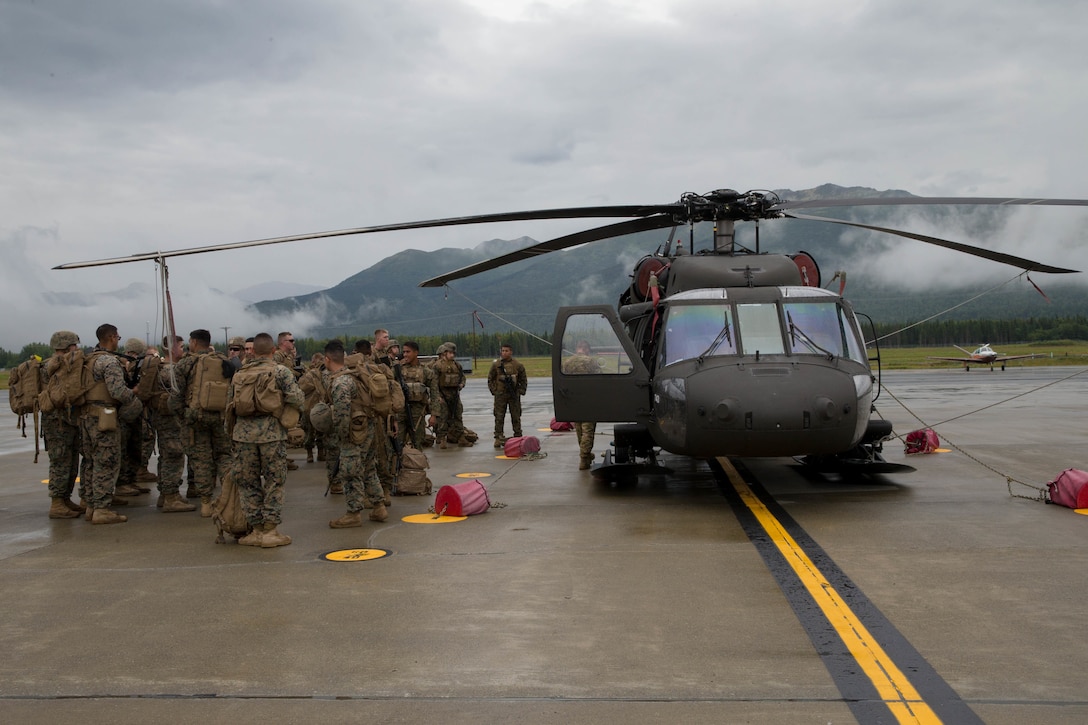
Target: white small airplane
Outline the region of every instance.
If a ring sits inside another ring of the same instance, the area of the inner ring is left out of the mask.
[[[955,347],[965,353],[968,357],[930,357],[930,359],[958,362],[964,365],[965,370],[969,372],[971,364],[988,365],[992,371],[995,365],[1000,365],[1001,370],[1005,370],[1005,363],[1012,360],[1034,358],[1037,354],[1015,355],[1001,355],[995,352],[987,342],[971,352],[957,345]]]

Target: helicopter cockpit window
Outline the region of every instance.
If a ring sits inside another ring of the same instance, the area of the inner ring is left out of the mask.
[[[785,354],[780,318],[777,305],[773,303],[761,303],[759,304],[738,304],[737,309],[737,317],[740,329],[741,345],[745,355],[755,355],[757,352],[764,355]]]
[[[566,375],[626,375],[632,372],[631,362],[609,321],[604,316],[597,314],[579,314],[568,317],[562,340],[563,358],[561,372]]]
[[[665,331],[663,348],[665,365],[702,356],[716,356],[736,354],[736,343],[732,308],[725,304],[707,304],[703,305],[676,305],[669,307],[665,320]]]
[[[865,356],[860,347],[854,328],[846,319],[840,307],[832,302],[790,302],[783,305],[789,349],[792,354],[809,354],[845,357],[859,361],[865,361]]]

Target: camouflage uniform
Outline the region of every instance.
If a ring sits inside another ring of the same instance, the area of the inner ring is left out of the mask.
[[[185,455],[182,440],[183,429],[179,417],[171,411],[168,404],[169,392],[173,386],[171,370],[171,365],[164,364],[160,366],[158,374],[159,388],[148,403],[150,411],[150,422],[157,435],[159,452],[157,473],[158,477],[158,491],[163,496],[179,493],[181,482],[185,473],[184,459]]]
[[[202,502],[202,515],[211,516],[210,506],[217,479],[226,473],[230,464],[231,451],[221,412],[201,410],[195,404],[196,391],[189,392],[195,381],[196,366],[202,357],[212,353],[205,351],[184,355],[175,365],[175,378],[177,387],[171,391],[169,405],[171,411],[178,415],[181,425],[183,446],[193,472],[194,484]]]
[[[97,348],[91,355],[92,374],[96,385],[88,394],[80,419],[82,450],[87,463],[85,470],[90,479],[90,498],[88,502],[88,509],[108,509],[113,500],[114,490],[121,472],[124,449],[123,426],[119,422],[115,430],[99,431],[99,417],[105,408],[125,406],[130,410],[139,410],[142,406],[134,392],[127,386],[123,368],[117,356],[108,351]]]
[[[446,441],[455,442],[463,440],[465,433],[462,419],[463,409],[460,397],[460,390],[465,386],[465,375],[459,363],[455,360],[440,359],[432,363],[438,387],[437,408],[434,412],[437,419],[435,429],[436,439],[444,445]]]
[[[339,451],[339,474],[343,482],[348,513],[357,513],[368,506],[376,508],[383,503],[384,492],[374,464],[378,430],[375,417],[366,417],[360,443],[353,441],[351,435],[352,422],[351,413],[352,400],[357,396],[356,384],[351,374],[345,373],[331,375],[330,384],[333,415],[333,429],[329,437],[335,440]]]
[[[76,479],[79,472],[81,439],[79,420],[79,408],[64,410],[57,410],[41,413],[41,426],[49,461],[49,496],[54,499],[63,497],[67,501],[74,491]],[[53,370],[48,361],[40,367],[41,384],[43,391]]]
[[[504,430],[506,411],[509,410],[514,438],[522,436],[521,413],[521,397],[527,391],[527,378],[525,366],[512,357],[508,362],[498,359],[493,362],[488,375],[488,387],[494,399],[495,437],[497,444],[505,439]]]
[[[395,483],[396,460],[397,456],[392,445],[389,420],[384,417],[375,418],[376,428],[374,446],[374,463],[387,502],[392,493]],[[382,367],[393,380],[393,384],[397,384],[394,369],[394,364],[398,369],[400,365],[385,352],[375,357],[374,362]],[[394,412],[394,421],[398,414]]]
[[[274,415],[258,415],[236,418],[231,437],[234,442],[235,472],[237,483],[241,490],[241,499],[248,523],[255,531],[281,523],[287,467],[287,432]],[[290,370],[268,358],[259,358],[243,365],[243,372],[258,367],[274,368],[277,386],[283,394],[284,405],[301,409],[305,398]],[[233,382],[228,390],[228,405],[233,401],[236,391]]]
[[[405,411],[397,415],[398,429],[397,438],[401,446],[413,440],[416,448],[423,447],[426,434],[426,423],[428,414],[439,409],[439,396],[435,372],[431,367],[424,366],[417,360],[414,365],[402,364],[400,368],[404,386],[407,390]],[[412,415],[409,422],[409,411]]]
[[[594,443],[596,422],[575,422],[574,425],[579,446],[580,456],[580,468],[584,470],[589,468],[594,456],[592,451]],[[582,354],[575,354],[566,359],[562,364],[561,370],[565,374],[600,374],[601,370],[595,358]]]
[[[325,460],[328,485],[328,491],[332,493],[344,493],[344,481],[340,466],[340,443],[334,431],[323,436],[325,449]],[[332,374],[326,369],[321,371],[326,391],[329,391],[332,383]]]

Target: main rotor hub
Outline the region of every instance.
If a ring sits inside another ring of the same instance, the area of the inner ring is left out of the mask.
[[[685,193],[678,203],[683,206],[683,211],[673,215],[675,222],[690,224],[707,221],[753,221],[761,219],[781,218],[783,214],[773,208],[782,201],[774,192],[764,191],[750,191],[743,193],[730,189],[719,189],[705,194]]]

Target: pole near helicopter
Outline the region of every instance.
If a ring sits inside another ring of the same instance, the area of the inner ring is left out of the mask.
[[[633,465],[639,457],[655,462],[656,449],[689,456],[793,456],[820,467],[876,473],[909,468],[886,463],[881,456],[882,441],[892,434],[890,422],[871,418],[879,387],[879,348],[870,359],[855,311],[842,295],[822,288],[818,265],[808,253],[765,253],[759,248],[758,223],[763,220],[802,219],[865,229],[939,246],[1033,272],[1063,274],[1077,271],[931,236],[846,220],[803,214],[797,210],[842,207],[927,205],[1088,206],[1088,200],[949,197],[874,197],[788,201],[771,192],[722,189],[703,194],[685,193],[676,203],[664,204],[578,207],[467,216],[314,233],[58,265],[59,270],[153,260],[164,266],[169,257],[332,237],[462,225],[549,219],[626,218],[619,222],[577,232],[496,257],[422,282],[422,287],[440,287],[461,278],[540,255],[622,235],[687,225],[691,231],[687,248],[671,234],[662,248],[639,261],[615,308],[605,305],[560,308],[556,321],[553,351],[553,398],[559,419],[616,423],[615,455],[605,464]],[[563,375],[561,361],[583,340],[589,342],[603,363],[600,374]],[[714,248],[695,253],[694,225],[713,223]],[[746,249],[735,241],[736,222],[756,222],[755,249]]]

